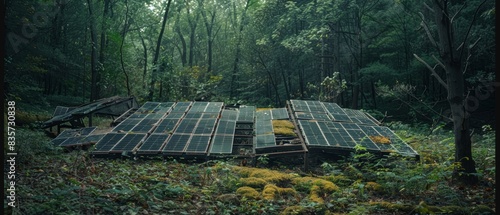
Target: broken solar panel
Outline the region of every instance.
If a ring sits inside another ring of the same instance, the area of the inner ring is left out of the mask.
[[[64,147],[81,145],[95,143],[99,141],[104,135],[105,134],[95,134],[97,135],[79,136],[75,137],[71,137],[67,139],[58,145]]]
[[[167,139],[168,139],[169,135],[167,134],[151,134],[144,142],[137,151],[139,153],[158,153],[161,148],[164,144]]]
[[[165,146],[162,151],[165,152],[177,152],[175,153],[183,152],[185,147],[189,141],[191,137],[191,135],[189,134],[173,134],[167,141],[166,145]]]
[[[110,153],[121,153],[125,151],[129,152],[133,150],[143,141],[146,136],[146,134],[141,134],[129,133],[120,140],[110,149]]]
[[[57,116],[62,115],[68,112],[69,108],[68,107],[58,106],[57,106],[54,112],[52,117],[53,117]]]
[[[194,153],[205,153],[207,150],[210,140],[210,135],[193,135],[190,140],[189,144],[186,149],[185,152]]]
[[[76,137],[84,137],[88,135],[94,131],[97,127],[93,126],[95,127],[80,128],[78,129],[68,129],[64,130],[55,138],[51,141],[53,144],[58,146],[69,138]]]
[[[391,139],[380,133],[372,126],[364,126],[360,125],[359,127],[362,129],[365,134],[367,134],[370,139],[373,142],[377,145],[382,152],[388,152],[397,151],[393,144],[391,144]]]
[[[397,152],[401,154],[413,156],[417,156],[419,154],[414,150],[407,144],[398,136],[391,130],[387,127],[383,126],[374,126],[372,127],[383,136],[384,136],[390,139],[392,147],[393,145],[397,150]]]
[[[103,137],[96,143],[94,151],[91,153],[98,154],[106,154],[108,153],[110,149],[112,149],[115,144],[125,136],[125,134],[123,133],[108,133]]]
[[[271,110],[272,119],[274,120],[289,119],[288,113],[286,108],[276,108]]]

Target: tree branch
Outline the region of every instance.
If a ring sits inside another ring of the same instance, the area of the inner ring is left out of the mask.
[[[448,86],[447,85],[436,72],[434,68],[433,68],[417,55],[415,54],[413,54],[416,59],[422,63],[430,70],[432,74],[444,88],[448,90]]]
[[[438,48],[438,46],[428,27],[427,22],[426,24],[424,16],[420,11],[419,13],[421,16],[421,20],[422,20],[420,24],[424,29],[427,35],[430,40],[430,41],[435,48]]]

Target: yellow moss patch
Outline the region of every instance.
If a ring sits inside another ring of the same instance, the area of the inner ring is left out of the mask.
[[[381,185],[375,182],[367,182],[365,186],[367,190],[377,191],[381,190]]]
[[[338,190],[339,188],[332,182],[324,179],[311,177],[303,177],[299,178],[295,178],[292,182],[298,185],[306,185],[311,184],[310,190],[310,194],[309,199],[312,201],[319,203],[324,203],[324,201],[323,196],[327,195],[327,194]]]
[[[305,211],[304,207],[300,206],[290,206],[286,208],[285,207],[285,211],[284,209],[280,214],[281,215],[297,215],[303,213]]]
[[[240,181],[243,185],[255,188],[263,188],[267,183],[264,179],[260,178],[253,177],[250,177],[246,178],[240,178]]]
[[[387,137],[383,136],[369,136],[369,137],[374,143],[383,144],[391,144],[391,140]]]
[[[251,177],[260,178],[267,182],[268,183],[273,183],[278,184],[276,183],[287,181],[285,180],[290,180],[297,176],[291,175],[293,174],[288,174],[277,171],[265,169],[246,167],[234,167],[234,171],[235,170],[244,177]]]
[[[280,196],[287,195],[295,195],[296,193],[296,191],[292,188],[280,188],[273,184],[267,184],[264,188],[262,192],[262,197],[263,195],[264,199],[271,200],[276,199],[277,195],[282,195]]]
[[[239,188],[238,188],[236,192],[237,194],[247,198],[256,199],[259,197],[259,192],[253,188],[252,187],[244,186]]]
[[[289,136],[296,136],[298,135],[294,132],[294,128],[295,128],[292,122],[288,120],[273,120],[272,122],[274,133],[278,135]]]

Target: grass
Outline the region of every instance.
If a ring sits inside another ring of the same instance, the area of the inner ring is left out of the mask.
[[[455,166],[452,159],[454,150],[452,133],[445,130],[431,131],[394,122],[391,127],[420,153],[422,159],[418,162],[395,155],[377,159],[361,152],[337,161],[327,161],[321,165],[315,165],[310,172],[304,172],[298,168],[285,168],[286,163],[277,163],[267,168],[238,167],[238,161],[220,160],[203,163],[183,162],[173,159],[132,160],[92,158],[87,151],[65,152],[49,144],[49,140],[40,129],[18,128],[16,132],[18,159],[16,189],[19,206],[14,209],[9,207],[3,210],[9,214],[13,211],[23,214],[219,214],[424,214],[432,213],[461,214],[494,214],[496,209],[495,196],[495,157],[494,132],[490,129],[474,137],[473,151],[481,184],[467,188],[453,181],[452,174]]]

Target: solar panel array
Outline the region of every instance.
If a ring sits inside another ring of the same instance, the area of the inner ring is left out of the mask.
[[[348,109],[344,109],[334,103],[314,101],[291,100],[290,103],[305,141],[309,148],[325,148],[353,150],[357,144],[371,151],[387,152],[396,152],[405,155],[416,156],[419,154],[387,127],[379,126],[379,122],[368,114],[358,110]]]
[[[264,152],[266,148],[276,150],[278,145],[271,120],[292,120],[296,123],[307,147],[311,149],[316,148],[338,150],[353,150],[358,144],[371,151],[390,152],[395,152],[406,155],[417,156],[418,154],[392,131],[388,127],[378,126],[379,122],[368,114],[358,110],[342,108],[334,103],[316,101],[290,100],[288,108],[280,108],[256,110],[255,106],[243,106],[233,109],[225,109],[223,102],[147,102],[135,112],[112,129],[109,133],[101,134],[94,134],[95,127],[90,128],[65,130],[56,138],[52,142],[57,145],[64,146],[73,146],[88,143],[96,143],[93,153],[102,155],[109,154],[121,154],[130,152],[140,154],[184,155],[227,155],[234,154],[234,150],[248,143],[258,152]],[[242,137],[245,141],[241,142]]]

